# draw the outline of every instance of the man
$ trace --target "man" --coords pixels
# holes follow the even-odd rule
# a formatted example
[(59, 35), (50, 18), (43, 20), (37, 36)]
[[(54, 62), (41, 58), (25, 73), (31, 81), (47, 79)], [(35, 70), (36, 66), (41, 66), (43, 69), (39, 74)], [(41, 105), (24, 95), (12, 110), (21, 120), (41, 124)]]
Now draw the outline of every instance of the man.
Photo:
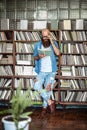
[[(58, 56), (60, 53), (58, 48), (58, 44), (55, 40), (54, 42), (50, 34), (50, 31), (47, 29), (43, 29), (42, 32), (42, 36), (41, 41), (37, 42), (34, 46), (34, 52), (35, 66), (35, 70), (37, 74), (36, 81), (35, 79), (34, 89), (39, 93), (43, 100), (43, 106), (42, 115), (45, 115), (46, 111), (47, 113), (47, 107), (49, 106), (51, 114), (52, 113), (56, 112), (55, 111), (55, 102), (51, 99), (52, 89), (53, 85), (55, 81), (55, 77), (57, 69), (56, 59), (56, 55)], [(38, 49), (49, 50), (51, 51), (51, 55), (41, 54), (40, 55)], [(44, 89), (43, 87), (44, 85)]]

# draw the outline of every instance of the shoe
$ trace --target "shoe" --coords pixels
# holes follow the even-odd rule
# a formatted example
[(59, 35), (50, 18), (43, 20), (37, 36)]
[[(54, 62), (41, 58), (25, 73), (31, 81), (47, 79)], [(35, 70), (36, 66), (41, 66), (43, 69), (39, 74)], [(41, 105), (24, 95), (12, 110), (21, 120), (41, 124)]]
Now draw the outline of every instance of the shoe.
[(47, 108), (43, 108), (41, 114), (42, 117), (45, 117), (47, 112)]
[(55, 113), (55, 108), (56, 108), (55, 106), (55, 102), (53, 100), (52, 102), (49, 106), (50, 110), (51, 113)]

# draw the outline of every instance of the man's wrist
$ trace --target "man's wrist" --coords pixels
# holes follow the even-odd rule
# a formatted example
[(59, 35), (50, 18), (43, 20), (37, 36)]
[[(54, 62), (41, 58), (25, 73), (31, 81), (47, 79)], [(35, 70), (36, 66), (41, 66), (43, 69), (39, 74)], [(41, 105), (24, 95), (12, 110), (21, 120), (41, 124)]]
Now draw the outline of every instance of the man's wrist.
[(38, 59), (39, 61), (40, 57), (38, 54)]
[(52, 40), (51, 45), (54, 46), (54, 42)]

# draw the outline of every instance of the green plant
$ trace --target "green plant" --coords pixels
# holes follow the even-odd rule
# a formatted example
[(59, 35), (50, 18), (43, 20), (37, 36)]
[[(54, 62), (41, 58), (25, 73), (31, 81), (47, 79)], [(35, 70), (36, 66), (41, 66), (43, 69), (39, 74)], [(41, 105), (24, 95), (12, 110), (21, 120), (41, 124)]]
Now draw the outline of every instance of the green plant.
[(31, 94), (32, 89), (31, 91), (30, 87), (28, 87), (28, 89), (24, 91), (25, 90), (20, 89), (22, 88), (21, 85), (17, 87), (16, 91), (14, 90), (12, 90), (12, 97), (10, 101), (10, 108), (6, 110), (2, 111), (0, 111), (0, 114), (4, 114), (9, 113), (13, 116), (10, 118), (12, 122), (13, 121), (14, 121), (16, 128), (16, 130), (24, 130), (24, 128), (19, 129), (18, 126), (19, 121), (26, 118), (28, 116), (32, 113), (32, 111), (30, 112), (31, 111), (27, 112), (26, 109), (26, 108), (35, 104), (36, 105), (40, 105), (43, 103), (39, 102), (32, 101), (32, 96), (36, 96), (38, 93), (39, 92), (35, 91)]
[[(11, 99), (10, 101), (11, 107), (11, 108), (7, 110), (0, 112), (0, 114), (3, 113), (10, 113), (12, 115), (12, 119), (15, 123), (16, 129), (19, 130), (18, 125), (18, 124), (20, 120), (20, 119), (27, 118), (25, 117), (29, 115), (33, 112), (26, 112), (25, 109), (29, 106), (33, 105), (32, 98), (30, 92), (31, 91), (30, 88), (26, 91), (25, 91), (22, 93), (21, 87), (18, 87), (15, 94), (14, 91)], [(19, 129), (22, 130), (24, 129)]]
[(17, 128), (18, 128), (18, 121), (21, 119), (19, 118), (23, 118), (31, 114), (33, 112), (24, 112), (24, 111), (27, 107), (32, 105), (32, 100), (30, 92), (30, 89), (29, 89), (23, 93), (21, 93), (21, 87), (17, 87), (19, 88), (17, 90), (15, 95), (14, 93), (10, 102), (11, 104), (11, 109), (9, 109), (9, 112), (12, 114), (13, 118), (14, 121)]

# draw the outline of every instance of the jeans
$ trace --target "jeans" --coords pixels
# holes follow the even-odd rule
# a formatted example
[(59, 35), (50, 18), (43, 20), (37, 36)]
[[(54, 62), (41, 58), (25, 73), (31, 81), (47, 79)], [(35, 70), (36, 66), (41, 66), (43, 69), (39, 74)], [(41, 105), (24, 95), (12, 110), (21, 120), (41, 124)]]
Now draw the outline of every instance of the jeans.
[[(38, 91), (39, 92), (41, 97), (42, 97), (43, 101), (43, 107), (47, 107), (48, 105), (48, 101), (50, 98), (52, 94), (52, 92), (53, 86), (55, 82), (55, 78), (56, 72), (41, 72), (37, 75), (36, 80), (37, 80), (34, 85), (34, 90)], [(51, 91), (47, 91), (45, 88), (50, 84), (51, 84)], [(44, 85), (44, 89), (43, 87)]]

